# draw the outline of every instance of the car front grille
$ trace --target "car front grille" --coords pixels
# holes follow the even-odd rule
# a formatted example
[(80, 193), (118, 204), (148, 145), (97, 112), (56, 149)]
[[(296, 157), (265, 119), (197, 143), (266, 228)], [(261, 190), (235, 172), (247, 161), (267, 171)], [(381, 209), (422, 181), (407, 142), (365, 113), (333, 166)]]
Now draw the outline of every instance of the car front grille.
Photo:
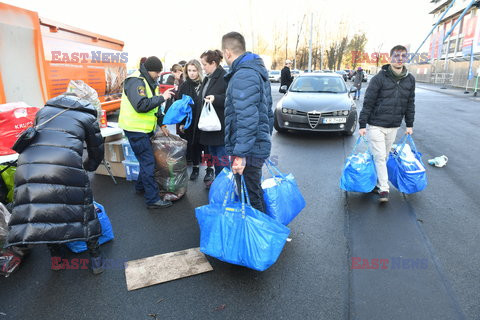
[(313, 129), (317, 126), (320, 120), (321, 116), (321, 114), (319, 113), (310, 113), (310, 111), (307, 115), (309, 126)]

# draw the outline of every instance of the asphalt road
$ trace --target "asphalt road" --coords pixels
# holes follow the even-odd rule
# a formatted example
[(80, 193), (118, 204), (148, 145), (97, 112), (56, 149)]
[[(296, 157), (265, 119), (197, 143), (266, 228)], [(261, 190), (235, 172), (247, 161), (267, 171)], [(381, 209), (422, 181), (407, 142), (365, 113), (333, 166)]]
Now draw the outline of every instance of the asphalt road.
[[(423, 154), (424, 160), (444, 154), (450, 158), (445, 168), (427, 167), (429, 184), (424, 192), (406, 196), (392, 189), (390, 202), (382, 207), (377, 202), (376, 196), (343, 192), (338, 186), (344, 159), (349, 153), (356, 139), (338, 134), (274, 133), (272, 155), (277, 156), (280, 170), (294, 173), (307, 203), (306, 209), (290, 224), (293, 240), (287, 244), (277, 263), (262, 273), (231, 265), (209, 258), (215, 271), (130, 292), (126, 288), (124, 270), (118, 266), (94, 277), (88, 270), (51, 271), (48, 252), (45, 246), (36, 247), (18, 271), (10, 277), (0, 279), (0, 319), (285, 319), (480, 319), (480, 251), (478, 247), (480, 240), (480, 167), (476, 158), (480, 151), (478, 132), (480, 103), (464, 98), (419, 88), (415, 91), (417, 108), (414, 137), (417, 147)], [(115, 240), (102, 246), (105, 257), (121, 262), (199, 246), (199, 232), (193, 208), (207, 203), (207, 192), (203, 186), (201, 179), (190, 185), (186, 196), (172, 207), (158, 212), (150, 212), (145, 207), (142, 198), (134, 194), (133, 183), (121, 179), (115, 186), (109, 177), (91, 175), (95, 199), (105, 207), (114, 227)], [(388, 259), (387, 269), (351, 269), (352, 257), (364, 259)], [(277, 85), (273, 85), (274, 103), (280, 98)], [(71, 254), (70, 258), (87, 256)]]

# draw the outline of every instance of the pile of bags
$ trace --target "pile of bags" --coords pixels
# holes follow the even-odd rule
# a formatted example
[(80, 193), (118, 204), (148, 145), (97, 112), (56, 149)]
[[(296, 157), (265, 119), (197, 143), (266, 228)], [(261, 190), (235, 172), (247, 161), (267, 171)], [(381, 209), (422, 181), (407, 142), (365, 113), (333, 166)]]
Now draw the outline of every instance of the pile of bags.
[(7, 249), (3, 249), (8, 235), (8, 223), (10, 220), (11, 215), (7, 208), (0, 202), (0, 275), (8, 277), (21, 265), (22, 260), (26, 253), (26, 248), (12, 246)]
[(159, 186), (160, 194), (164, 200), (177, 201), (186, 193), (188, 184), (188, 177), (186, 157), (187, 141), (175, 135), (171, 134), (169, 136), (165, 136), (161, 130), (158, 130), (152, 140), (153, 151), (156, 164), (155, 179)]
[[(243, 266), (263, 272), (276, 262), (290, 233), (290, 229), (286, 225), (292, 221), (305, 206), (305, 202), (292, 175), (286, 175), (280, 172), (271, 162), (266, 162), (272, 177), (263, 181), (266, 214), (255, 209), (251, 206), (243, 176), (237, 180), (229, 168), (224, 168), (214, 181), (209, 192), (209, 204), (195, 209), (201, 233), (200, 242), (200, 251), (225, 262)], [(240, 187), (236, 185), (238, 180), (240, 182)]]

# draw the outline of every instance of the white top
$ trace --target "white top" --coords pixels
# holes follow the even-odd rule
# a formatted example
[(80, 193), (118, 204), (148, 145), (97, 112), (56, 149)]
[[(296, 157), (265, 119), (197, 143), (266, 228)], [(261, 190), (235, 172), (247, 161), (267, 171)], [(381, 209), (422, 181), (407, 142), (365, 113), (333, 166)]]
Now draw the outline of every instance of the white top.
[[(101, 133), (103, 138), (117, 134), (121, 133), (124, 131), (122, 129), (118, 127), (118, 123), (116, 122), (108, 122), (108, 127), (106, 128), (101, 128)], [(7, 155), (3, 156), (0, 156), (0, 164), (9, 162), (14, 161), (18, 159), (18, 154), (16, 153), (14, 154)]]

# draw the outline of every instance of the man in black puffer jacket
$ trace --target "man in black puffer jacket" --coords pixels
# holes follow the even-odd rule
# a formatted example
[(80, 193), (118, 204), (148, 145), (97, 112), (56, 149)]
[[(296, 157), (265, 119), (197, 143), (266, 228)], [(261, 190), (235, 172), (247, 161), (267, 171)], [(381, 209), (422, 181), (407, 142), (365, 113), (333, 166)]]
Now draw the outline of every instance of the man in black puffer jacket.
[[(95, 171), (103, 159), (104, 153), (103, 139), (100, 132), (95, 108), (88, 102), (71, 95), (61, 95), (48, 101), (45, 106), (36, 114), (35, 125), (46, 123), (38, 128), (38, 132), (31, 144), (19, 155), (15, 177), (14, 206), (9, 224), (8, 246), (39, 244), (48, 244), (52, 257), (52, 262), (62, 258), (61, 244), (73, 241), (86, 241), (91, 258), (90, 266), (95, 274), (103, 272), (102, 261), (98, 246), (98, 238), (101, 234), (101, 227), (94, 208), (92, 191), (86, 171)], [(88, 156), (83, 162), (82, 158), (84, 142), (87, 146)]]
[(231, 70), (225, 77), (228, 83), (225, 106), (225, 145), (227, 154), (234, 157), (232, 168), (233, 173), (243, 174), (252, 206), (261, 212), (265, 212), (261, 183), (262, 167), (265, 160), (270, 156), (271, 146), (271, 136), (273, 128), (273, 118), (271, 88), (268, 79), (268, 73), (260, 56), (245, 51), (245, 41), (242, 35), (236, 32), (231, 32), (222, 37), (222, 47), (225, 59)]
[(374, 191), (380, 194), (379, 202), (387, 202), (389, 193), (388, 176), (386, 161), (388, 155), (402, 121), (405, 117), (406, 129), (406, 134), (413, 134), (413, 127), (415, 111), (415, 78), (409, 73), (404, 64), (407, 58), (407, 49), (403, 46), (399, 45), (392, 48), (390, 53), (391, 59), (391, 64), (383, 66), (380, 72), (371, 79), (364, 98), (363, 108), (360, 114), (359, 121), (359, 134), (363, 136), (367, 133), (366, 126), (368, 124), (368, 135), (371, 148), (374, 156), (378, 180)]

